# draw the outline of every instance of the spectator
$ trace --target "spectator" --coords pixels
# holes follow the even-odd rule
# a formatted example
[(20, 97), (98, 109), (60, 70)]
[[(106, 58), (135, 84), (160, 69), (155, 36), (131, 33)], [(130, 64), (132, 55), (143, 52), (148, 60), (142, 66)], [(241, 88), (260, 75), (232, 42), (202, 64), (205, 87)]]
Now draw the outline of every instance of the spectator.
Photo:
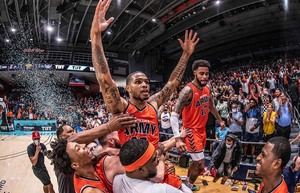
[(263, 141), (266, 142), (271, 138), (274, 137), (275, 133), (275, 129), (276, 113), (277, 112), (273, 111), (273, 106), (270, 102), (267, 106), (267, 111), (263, 113), (263, 130), (264, 132), (263, 137)]
[[(250, 99), (250, 105), (247, 106), (245, 110), (246, 116), (246, 129), (244, 137), (244, 141), (249, 142), (258, 142), (259, 140), (259, 129), (261, 122), (261, 115), (260, 110), (257, 105), (257, 102), (254, 98)], [(251, 144), (251, 156), (249, 160), (249, 163), (253, 163), (253, 157), (255, 150), (256, 145), (255, 144)], [(244, 147), (244, 155), (242, 161), (245, 161), (247, 157), (248, 144), (245, 144)]]
[(229, 128), (227, 127), (217, 127), (216, 129), (215, 136), (215, 140), (212, 145), (213, 147), (212, 153), (213, 151), (214, 153), (214, 150), (218, 147), (219, 143), (219, 141), (220, 141), (224, 140), (227, 134), (228, 134)]
[(219, 112), (222, 119), (225, 122), (225, 124), (228, 116), (228, 104), (226, 100), (223, 96), (219, 96), (219, 99), (216, 107), (218, 111)]
[(285, 95), (283, 92), (280, 96), (279, 101), (279, 107), (277, 111), (276, 128), (277, 132), (277, 136), (283, 136), (287, 139), (289, 139), (291, 130), (292, 114), (293, 110), (292, 105), (289, 100)]
[(231, 133), (235, 135), (238, 139), (241, 139), (242, 133), (242, 126), (244, 123), (243, 119), (243, 115), (240, 111), (239, 113), (238, 107), (236, 103), (233, 103), (231, 107), (231, 111), (228, 116), (227, 121), (227, 122), (229, 126), (229, 133)]

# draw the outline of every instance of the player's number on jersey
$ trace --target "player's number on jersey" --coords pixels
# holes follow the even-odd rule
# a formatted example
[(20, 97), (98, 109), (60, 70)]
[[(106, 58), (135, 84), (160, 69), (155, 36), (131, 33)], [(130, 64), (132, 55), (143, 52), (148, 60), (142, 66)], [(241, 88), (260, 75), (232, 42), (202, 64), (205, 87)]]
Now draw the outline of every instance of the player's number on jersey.
[(203, 116), (207, 114), (207, 105), (204, 105), (202, 109), (201, 110), (201, 116)]

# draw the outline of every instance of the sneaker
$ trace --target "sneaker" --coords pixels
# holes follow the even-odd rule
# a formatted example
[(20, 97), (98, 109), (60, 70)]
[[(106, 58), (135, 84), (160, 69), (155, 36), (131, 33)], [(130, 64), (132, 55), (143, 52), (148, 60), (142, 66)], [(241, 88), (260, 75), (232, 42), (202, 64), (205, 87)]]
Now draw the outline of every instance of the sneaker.
[(193, 184), (193, 186), (191, 188), (192, 191), (199, 191), (200, 189), (200, 187)]
[(251, 165), (253, 162), (253, 157), (250, 157), (249, 162)]
[(245, 161), (247, 158), (248, 157), (244, 155), (242, 159), (242, 161)]

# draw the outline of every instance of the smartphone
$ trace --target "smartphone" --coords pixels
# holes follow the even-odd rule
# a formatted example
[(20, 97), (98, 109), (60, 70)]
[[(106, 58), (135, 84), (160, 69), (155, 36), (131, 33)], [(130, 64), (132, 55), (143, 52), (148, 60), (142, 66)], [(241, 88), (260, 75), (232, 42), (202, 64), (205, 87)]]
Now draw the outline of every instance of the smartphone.
[(202, 180), (203, 185), (206, 186), (208, 185), (208, 182), (206, 180)]
[(231, 113), (230, 111), (229, 116), (232, 117), (232, 112)]

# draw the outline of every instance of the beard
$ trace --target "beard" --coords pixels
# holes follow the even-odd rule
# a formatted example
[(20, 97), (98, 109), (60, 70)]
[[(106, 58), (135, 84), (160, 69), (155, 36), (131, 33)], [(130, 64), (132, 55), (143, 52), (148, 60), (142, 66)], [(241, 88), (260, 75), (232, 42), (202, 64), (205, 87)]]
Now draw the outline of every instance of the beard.
[(206, 83), (205, 84), (201, 83), (203, 82), (201, 81), (196, 78), (197, 82), (198, 83), (200, 87), (205, 87), (207, 83), (207, 80), (206, 82), (205, 80)]
[(157, 170), (153, 171), (150, 171), (148, 174), (148, 178), (152, 178), (156, 176), (157, 174)]

